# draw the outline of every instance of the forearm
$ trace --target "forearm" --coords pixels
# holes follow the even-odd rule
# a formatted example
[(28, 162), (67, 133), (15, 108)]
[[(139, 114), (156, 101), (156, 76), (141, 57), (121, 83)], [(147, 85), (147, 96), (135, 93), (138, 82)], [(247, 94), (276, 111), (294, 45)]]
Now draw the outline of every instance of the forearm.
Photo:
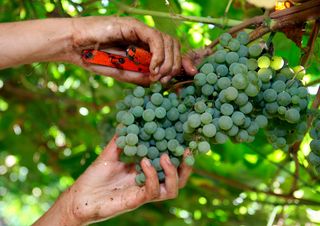
[(55, 226), (80, 226), (85, 225), (80, 222), (80, 220), (75, 218), (72, 208), (72, 200), (70, 197), (70, 189), (68, 189), (68, 190), (61, 194), (61, 195), (46, 213), (37, 220), (33, 225), (34, 226), (48, 226), (46, 225)]
[(36, 20), (20, 22), (4, 23), (0, 24), (0, 47), (1, 51), (0, 56), (0, 69), (22, 64), (26, 64), (34, 62), (59, 61), (63, 61), (67, 60), (68, 52), (71, 51), (72, 45), (73, 30), (72, 19), (63, 18), (61, 19), (52, 19)]

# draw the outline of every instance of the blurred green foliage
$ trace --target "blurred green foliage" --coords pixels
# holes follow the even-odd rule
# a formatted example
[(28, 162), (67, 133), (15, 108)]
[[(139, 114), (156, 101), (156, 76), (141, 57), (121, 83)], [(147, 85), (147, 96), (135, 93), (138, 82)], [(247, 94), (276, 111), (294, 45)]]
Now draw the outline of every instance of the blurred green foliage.
[[(59, 195), (64, 190), (77, 178), (96, 157), (113, 134), (116, 123), (114, 107), (115, 103), (125, 95), (125, 90), (133, 85), (116, 82), (111, 78), (93, 74), (73, 65), (58, 63), (36, 63), (0, 71), (0, 225), (29, 225), (45, 212)], [(299, 167), (297, 171), (292, 156), (279, 150), (273, 150), (261, 131), (254, 143), (234, 145), (230, 142), (224, 145), (215, 145), (207, 155), (199, 156), (188, 184), (181, 192), (177, 199), (165, 202), (148, 204), (136, 210), (96, 225), (162, 225), (167, 226), (198, 225), (299, 225), (315, 225), (320, 222), (320, 187), (316, 176), (305, 159), (310, 151), (308, 145), (310, 139), (307, 134), (297, 155)], [(7, 22), (50, 17), (68, 17), (100, 15), (127, 15), (110, 1), (80, 0), (0, 0), (0, 22)], [(243, 0), (235, 0), (226, 12), (228, 1), (188, 0), (151, 0), (131, 1), (122, 2), (137, 8), (187, 15), (218, 18), (240, 20), (262, 14), (263, 10), (250, 5)], [(130, 15), (179, 39), (184, 51), (201, 47), (208, 44), (228, 28), (222, 24), (218, 26), (192, 22), (175, 21), (169, 18), (160, 18), (147, 15)], [(274, 39), (275, 53), (288, 59), (291, 65), (299, 64), (301, 49), (279, 32)], [(315, 46), (315, 50), (308, 67), (306, 82), (316, 80), (319, 76), (319, 37)], [(310, 28), (307, 25), (307, 33), (303, 38), (305, 46)], [(318, 86), (310, 87), (310, 92), (314, 94)]]

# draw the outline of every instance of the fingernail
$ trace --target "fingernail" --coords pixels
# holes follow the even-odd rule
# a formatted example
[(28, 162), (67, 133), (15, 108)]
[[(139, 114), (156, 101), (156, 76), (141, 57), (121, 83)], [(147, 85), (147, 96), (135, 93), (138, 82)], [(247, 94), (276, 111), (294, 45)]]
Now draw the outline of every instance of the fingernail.
[(143, 161), (149, 168), (151, 165), (150, 161), (146, 158), (144, 158)]
[(158, 74), (160, 69), (160, 67), (158, 65), (154, 70), (156, 74)]
[(196, 67), (194, 65), (192, 69), (194, 71), (192, 72), (197, 72), (198, 71)]

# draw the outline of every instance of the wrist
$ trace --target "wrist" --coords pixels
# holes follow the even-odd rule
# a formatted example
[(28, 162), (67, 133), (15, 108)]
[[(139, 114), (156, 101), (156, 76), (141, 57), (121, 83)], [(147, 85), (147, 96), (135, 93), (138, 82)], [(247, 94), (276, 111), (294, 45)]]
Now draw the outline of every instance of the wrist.
[(103, 17), (92, 16), (88, 17), (84, 17), (74, 18), (70, 19), (71, 29), (70, 28), (71, 36), (71, 42), (70, 46), (71, 50), (67, 60), (68, 61), (75, 64), (82, 65), (82, 61), (80, 57), (81, 53), (84, 49), (90, 49), (99, 48), (99, 45), (102, 44), (106, 47), (114, 38), (115, 34), (114, 29), (114, 25), (116, 24), (115, 19), (116, 17), (111, 16)]
[(85, 225), (82, 221), (75, 216), (75, 212), (73, 209), (73, 200), (71, 192), (71, 188), (70, 187), (67, 191), (63, 192), (60, 196), (56, 201), (45, 214), (34, 223), (33, 226), (44, 226), (48, 225), (55, 226), (78, 226)]
[(76, 212), (74, 204), (74, 201), (72, 193), (72, 187), (71, 187), (65, 191), (57, 201), (57, 209), (61, 209), (62, 210), (61, 219), (62, 224), (60, 225), (76, 226), (85, 225), (83, 221), (75, 215)]

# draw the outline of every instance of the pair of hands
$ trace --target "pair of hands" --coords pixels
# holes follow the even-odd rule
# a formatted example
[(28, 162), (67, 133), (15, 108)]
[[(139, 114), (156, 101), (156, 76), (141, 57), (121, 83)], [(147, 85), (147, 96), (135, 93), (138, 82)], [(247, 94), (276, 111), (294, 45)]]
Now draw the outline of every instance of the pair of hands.
[[(168, 82), (171, 78), (179, 73), (182, 66), (187, 74), (194, 75), (197, 71), (190, 58), (181, 56), (179, 43), (171, 37), (151, 28), (136, 20), (131, 18), (105, 17), (89, 17), (85, 18), (67, 19), (72, 25), (72, 40), (63, 51), (59, 51), (53, 59), (38, 59), (42, 61), (52, 61), (61, 60), (73, 63), (96, 73), (113, 77), (117, 80), (139, 84), (146, 85), (153, 81), (159, 80), (164, 83)], [(166, 153), (161, 156), (160, 162), (166, 176), (165, 183), (159, 184), (156, 170), (150, 164), (149, 160), (143, 159), (141, 163), (142, 169), (146, 176), (146, 184), (140, 188), (135, 182), (136, 171), (134, 165), (127, 165), (119, 161), (121, 150), (117, 148), (114, 137), (101, 154), (93, 163), (76, 181), (67, 191), (63, 193), (50, 210), (33, 225), (81, 225), (96, 221), (104, 220), (139, 207), (145, 203), (175, 198), (180, 188), (184, 186), (190, 174), (192, 169), (184, 163), (177, 170), (171, 163)], [(80, 56), (82, 49), (99, 48), (108, 48), (121, 45), (127, 46), (133, 44), (149, 48), (152, 56), (149, 75), (96, 65), (86, 64), (81, 60)], [(184, 154), (184, 158), (191, 153), (187, 150)]]

